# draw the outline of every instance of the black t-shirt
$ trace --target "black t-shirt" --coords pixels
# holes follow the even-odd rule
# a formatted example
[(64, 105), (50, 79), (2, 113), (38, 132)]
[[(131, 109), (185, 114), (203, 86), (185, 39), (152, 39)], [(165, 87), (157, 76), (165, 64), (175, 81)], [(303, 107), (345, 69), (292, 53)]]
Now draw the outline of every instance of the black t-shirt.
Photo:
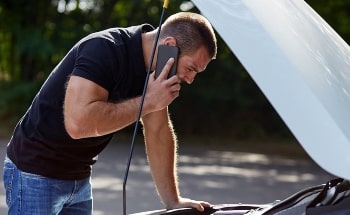
[(53, 70), (34, 99), (31, 105), (16, 127), (7, 149), (7, 155), (17, 166), (20, 170), (48, 177), (60, 179), (82, 179), (91, 175), (91, 165), (96, 162), (96, 157), (105, 147), (114, 134), (98, 137), (73, 140), (65, 130), (63, 115), (63, 103), (67, 81), (71, 75), (79, 76), (92, 81), (106, 89), (109, 93), (109, 101), (116, 102), (141, 95), (146, 77), (146, 72), (142, 49), (141, 32), (154, 30), (152, 26), (146, 24), (127, 28), (113, 28), (91, 34), (79, 41)]

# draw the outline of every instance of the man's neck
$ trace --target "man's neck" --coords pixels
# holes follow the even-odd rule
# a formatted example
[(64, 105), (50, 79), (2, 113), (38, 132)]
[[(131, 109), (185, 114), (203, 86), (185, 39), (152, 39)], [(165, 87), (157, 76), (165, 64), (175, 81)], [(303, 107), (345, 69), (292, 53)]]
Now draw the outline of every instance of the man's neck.
[[(146, 71), (149, 67), (149, 64), (151, 59), (152, 49), (153, 51), (154, 40), (156, 35), (157, 29), (154, 30), (150, 32), (148, 32), (142, 33), (141, 38), (142, 36), (142, 45), (143, 53), (146, 69)], [(156, 55), (153, 61), (153, 65), (151, 69), (152, 72), (155, 69)]]

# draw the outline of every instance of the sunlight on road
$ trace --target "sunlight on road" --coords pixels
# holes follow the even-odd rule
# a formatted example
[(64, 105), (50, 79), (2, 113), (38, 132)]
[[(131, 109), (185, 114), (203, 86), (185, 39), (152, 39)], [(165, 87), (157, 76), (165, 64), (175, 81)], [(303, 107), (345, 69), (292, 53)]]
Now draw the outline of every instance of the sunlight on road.
[[(189, 156), (184, 155), (178, 157), (181, 165), (178, 169), (180, 174), (205, 175), (212, 175), (232, 177), (244, 177), (252, 179), (253, 178), (270, 178), (270, 181), (281, 182), (298, 182), (315, 180), (315, 175), (310, 173), (296, 174), (296, 169), (294, 168), (298, 162), (295, 160), (286, 158), (270, 157), (267, 155), (262, 154), (238, 152), (220, 151), (208, 151), (205, 156), (205, 160), (203, 157)], [(272, 164), (277, 163), (282, 166), (291, 168), (289, 172), (282, 172), (272, 166)]]
[(205, 175), (210, 174), (208, 175), (225, 176), (231, 176), (250, 177), (261, 177), (267, 174), (262, 171), (258, 170), (251, 170), (247, 169), (228, 166), (224, 166), (212, 165), (211, 166), (207, 165), (196, 165), (196, 167), (190, 166), (181, 167), (178, 169), (180, 174), (183, 173), (195, 175)]
[(99, 176), (95, 176), (92, 183), (93, 190), (100, 189), (107, 189), (113, 191), (120, 191), (122, 190), (122, 186), (123, 182), (121, 179), (115, 178), (108, 176), (103, 177)]

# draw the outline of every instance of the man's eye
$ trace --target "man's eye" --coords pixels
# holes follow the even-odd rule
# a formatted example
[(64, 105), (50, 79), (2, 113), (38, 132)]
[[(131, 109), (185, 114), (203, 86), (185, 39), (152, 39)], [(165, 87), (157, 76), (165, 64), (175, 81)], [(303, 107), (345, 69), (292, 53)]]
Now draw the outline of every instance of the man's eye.
[(187, 72), (194, 72), (194, 70), (189, 68), (188, 67)]

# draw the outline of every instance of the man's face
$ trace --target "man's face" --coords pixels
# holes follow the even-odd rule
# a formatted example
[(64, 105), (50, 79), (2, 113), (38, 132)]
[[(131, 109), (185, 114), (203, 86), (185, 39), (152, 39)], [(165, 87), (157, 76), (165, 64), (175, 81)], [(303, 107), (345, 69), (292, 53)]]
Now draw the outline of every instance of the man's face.
[(198, 74), (204, 71), (206, 67), (211, 60), (208, 56), (206, 49), (202, 46), (193, 53), (194, 54), (188, 55), (184, 55), (179, 58), (178, 63), (177, 74), (178, 78), (180, 78), (181, 82), (186, 82), (187, 84), (191, 84), (196, 76)]

